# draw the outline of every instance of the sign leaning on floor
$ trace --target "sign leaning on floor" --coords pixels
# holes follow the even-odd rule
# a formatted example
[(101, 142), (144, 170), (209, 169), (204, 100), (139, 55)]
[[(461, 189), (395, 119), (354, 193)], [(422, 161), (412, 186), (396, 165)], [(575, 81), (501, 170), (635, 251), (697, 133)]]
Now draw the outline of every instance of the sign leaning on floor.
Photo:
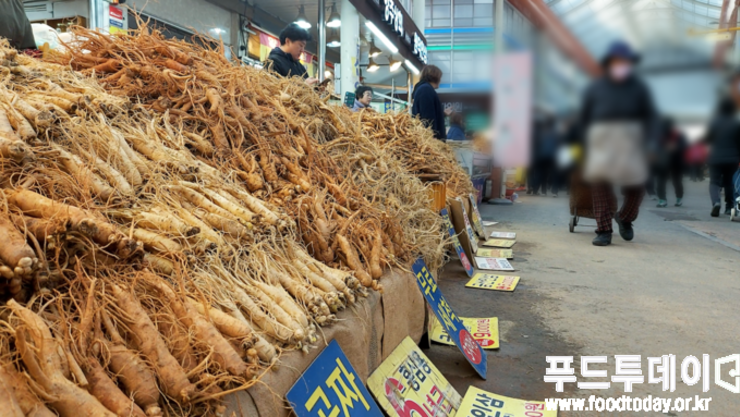
[(474, 269), (467, 256), (465, 253), (452, 224), (447, 210), (446, 208), (439, 211), (445, 223), (445, 225), (448, 229), (448, 232), (453, 241), (453, 245), (464, 268), (469, 277), (473, 275)]
[(476, 200), (475, 196), (473, 194), (469, 194), (469, 199), (471, 206), (471, 213), (472, 221), (475, 231), (480, 237), (485, 239), (485, 229), (483, 225), (482, 218), (479, 211)]
[(473, 277), (465, 286), (469, 288), (485, 289), (489, 290), (506, 291), (514, 291), (520, 279), (520, 276), (507, 276), (488, 273), (482, 273), (478, 272)]
[[(498, 318), (493, 317), (489, 318), (461, 318), (465, 326), (471, 333), (480, 346), (484, 349), (498, 349), (500, 345), (498, 331)], [(434, 342), (449, 345), (454, 345), (454, 343), (441, 325), (438, 320), (433, 319), (432, 327), (430, 333), (430, 339)]]
[(528, 417), (532, 416), (551, 417), (557, 417), (557, 410), (546, 410), (545, 402), (533, 401), (529, 401), (508, 397), (487, 392), (470, 385), (456, 416), (457, 417)]
[(489, 239), (482, 243), (483, 246), (490, 247), (505, 248), (509, 248), (513, 247), (516, 242), (515, 240), (501, 239)]
[(507, 259), (503, 258), (496, 258), (476, 257), (475, 261), (479, 269), (486, 270), (509, 271), (514, 271), (515, 269)]
[(298, 417), (348, 416), (357, 417), (382, 417), (382, 412), (374, 401), (337, 342), (333, 339), (329, 344), (304, 372), (285, 396), (291, 407)]
[(477, 252), (476, 251), (476, 256), (480, 257), (493, 258), (498, 258), (513, 259), (513, 251), (510, 249), (499, 249), (483, 248), (479, 248)]
[(514, 232), (492, 232), (489, 237), (489, 238), (502, 239), (516, 239), (516, 233)]
[(423, 353), (410, 337), (406, 337), (394, 350), (391, 354), (369, 377), (367, 383), (370, 390), (384, 410), (392, 417), (449, 417), (454, 416), (462, 401), (461, 397), (429, 359)]
[(473, 337), (453, 310), (439, 289), (434, 278), (428, 270), (423, 259), (419, 258), (412, 266), (412, 270), (417, 279), (417, 283), (425, 297), (428, 304), (435, 314), (437, 318), (460, 350), (479, 375), (485, 380), (487, 368), (487, 358), (480, 345), (475, 341)]

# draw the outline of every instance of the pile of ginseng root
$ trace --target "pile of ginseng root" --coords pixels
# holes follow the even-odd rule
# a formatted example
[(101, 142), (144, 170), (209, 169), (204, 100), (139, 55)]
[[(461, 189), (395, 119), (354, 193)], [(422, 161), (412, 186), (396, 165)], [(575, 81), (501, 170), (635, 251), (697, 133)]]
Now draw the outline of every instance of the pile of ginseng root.
[[(257, 70), (231, 65), (220, 52), (164, 39), (156, 32), (113, 37), (78, 29), (79, 44), (69, 46), (68, 53), (47, 58), (63, 66), (19, 55), (0, 39), (0, 237), (0, 349), (0, 409), (10, 410), (8, 415), (218, 415), (224, 394), (249, 387), (277, 363), (280, 353), (322, 343), (318, 327), (331, 324), (339, 311), (382, 285), (378, 281), (387, 267), (405, 268), (421, 255), (433, 269), (443, 265), (444, 236), (439, 215), (429, 210), (421, 160), (409, 164), (398, 152), (397, 134), (417, 134), (421, 144), (435, 139), (418, 121), (401, 115), (353, 114), (327, 103), (298, 80), (283, 80)], [(372, 137), (369, 123), (384, 125), (385, 138)], [(435, 143), (415, 147), (434, 152), (445, 152)], [(457, 177), (456, 167), (446, 166), (445, 180)], [(473, 189), (468, 185), (455, 183), (461, 195)]]

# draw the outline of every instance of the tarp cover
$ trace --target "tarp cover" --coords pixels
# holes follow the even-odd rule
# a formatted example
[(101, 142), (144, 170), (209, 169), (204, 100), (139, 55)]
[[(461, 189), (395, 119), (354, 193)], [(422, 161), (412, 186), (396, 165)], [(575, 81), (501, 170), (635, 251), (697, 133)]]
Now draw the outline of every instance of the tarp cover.
[[(337, 314), (339, 321), (328, 328), (320, 328), (327, 342), (335, 338), (364, 383), (368, 377), (408, 334), (417, 344), (424, 332), (426, 310), (423, 297), (417, 286), (415, 277), (409, 272), (394, 270), (385, 274), (380, 281), (384, 288), (383, 294), (373, 292), (369, 297), (362, 299), (353, 306)], [(318, 348), (312, 348), (308, 354), (301, 352), (288, 352), (281, 357), (277, 371), (267, 373), (256, 385), (246, 391), (241, 391), (226, 397), (227, 415), (269, 417), (289, 416), (290, 411), (284, 396), (304, 370), (308, 367), (326, 345), (322, 342)]]

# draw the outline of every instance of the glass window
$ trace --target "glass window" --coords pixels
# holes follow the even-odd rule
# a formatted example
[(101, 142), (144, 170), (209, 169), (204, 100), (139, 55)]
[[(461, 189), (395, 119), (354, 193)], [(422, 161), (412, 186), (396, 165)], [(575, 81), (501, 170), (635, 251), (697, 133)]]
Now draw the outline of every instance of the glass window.
[(493, 17), (493, 4), (475, 4), (474, 7), (474, 17), (478, 18), (483, 17)]
[(433, 18), (431, 27), (450, 27), (450, 23), (451, 19), (447, 18), (449, 19), (434, 19)]
[(475, 1), (471, 0), (453, 0), (454, 4), (454, 5), (467, 4), (471, 4)]
[(435, 5), (448, 5), (450, 4), (450, 0), (432, 0), (432, 4)]
[(436, 5), (432, 7), (432, 18), (434, 19), (449, 18), (450, 16), (450, 7), (449, 5), (441, 6), (436, 6)]
[(473, 16), (473, 5), (455, 5), (454, 8), (454, 17), (457, 18), (472, 18)]
[(475, 17), (473, 20), (473, 26), (478, 27), (489, 27), (493, 26), (494, 22), (492, 18), (490, 17), (485, 17), (481, 18)]

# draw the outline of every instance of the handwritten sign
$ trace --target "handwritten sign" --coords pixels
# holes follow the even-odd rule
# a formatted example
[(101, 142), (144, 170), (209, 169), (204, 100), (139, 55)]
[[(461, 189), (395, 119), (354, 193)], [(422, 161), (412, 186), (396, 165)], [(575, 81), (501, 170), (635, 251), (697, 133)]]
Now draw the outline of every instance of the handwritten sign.
[[(499, 349), (498, 320), (495, 316), (491, 318), (461, 318), (464, 325), (471, 333), (478, 344), (484, 349)], [(433, 320), (430, 336), (431, 340), (438, 343), (449, 345), (454, 345), (454, 343), (441, 325), (437, 320)]]
[(507, 259), (501, 258), (490, 258), (476, 257), (475, 260), (477, 265), (479, 269), (489, 270), (506, 271), (514, 271), (515, 269)]
[(476, 252), (478, 248), (476, 235), (474, 233), (469, 220), (469, 217), (466, 211), (465, 206), (462, 201), (459, 197), (457, 199), (460, 203), (464, 220), (465, 228), (470, 240), (471, 247), (473, 252)]
[(298, 417), (324, 417), (328, 416), (359, 417), (382, 417), (382, 412), (374, 401), (336, 341), (332, 340), (329, 344), (305, 371), (285, 396)]
[(497, 239), (490, 239), (485, 241), (482, 245), (485, 246), (492, 247), (507, 248), (511, 248), (516, 242), (515, 240)]
[(557, 410), (547, 410), (544, 402), (522, 400), (495, 394), (487, 392), (470, 385), (456, 416), (459, 417), (557, 417)]
[(516, 239), (516, 233), (510, 232), (492, 232), (489, 237), (489, 238), (508, 239)]
[(467, 257), (450, 220), (448, 212), (446, 208), (439, 211), (442, 217), (448, 230), (448, 232), (453, 241), (453, 245), (464, 268), (469, 277), (473, 275), (474, 269)]
[(469, 194), (469, 200), (472, 208), (471, 212), (472, 222), (476, 232), (481, 238), (485, 238), (485, 229), (482, 222), (482, 218), (480, 214), (475, 196), (473, 194)]
[(391, 354), (368, 378), (368, 386), (382, 408), (391, 416), (405, 417), (409, 416), (420, 417), (453, 417), (461, 402), (462, 398), (427, 357), (423, 353), (410, 337), (406, 337), (394, 350)]
[(483, 248), (479, 248), (477, 252), (476, 251), (476, 256), (492, 258), (500, 258), (513, 259), (513, 251), (510, 249), (499, 249)]
[(434, 278), (428, 270), (422, 258), (419, 258), (412, 266), (412, 270), (417, 279), (417, 282), (429, 305), (447, 332), (468, 361), (482, 378), (486, 380), (487, 359), (484, 353), (460, 319), (454, 312), (449, 304), (442, 294), (438, 287)]
[(517, 285), (520, 280), (520, 276), (509, 276), (486, 273), (476, 273), (470, 281), (464, 286), (471, 288), (473, 288), (502, 291), (514, 291)]

